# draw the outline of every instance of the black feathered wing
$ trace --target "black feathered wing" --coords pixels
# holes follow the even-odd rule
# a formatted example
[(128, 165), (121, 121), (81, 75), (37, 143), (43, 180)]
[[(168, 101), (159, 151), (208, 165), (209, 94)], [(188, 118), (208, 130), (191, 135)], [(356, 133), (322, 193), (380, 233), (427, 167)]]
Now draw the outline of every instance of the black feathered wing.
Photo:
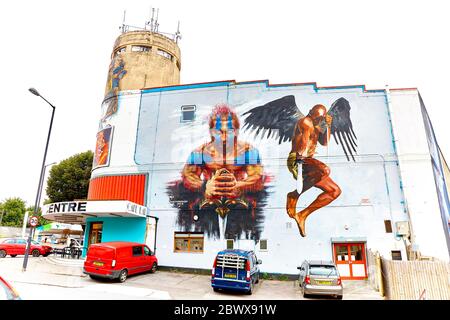
[(356, 150), (357, 146), (356, 142), (357, 138), (354, 132), (350, 116), (350, 110), (351, 108), (349, 102), (345, 98), (341, 97), (333, 103), (328, 113), (332, 118), (331, 128), (331, 132), (337, 144), (340, 144), (345, 154), (348, 161), (350, 161), (349, 155), (355, 162), (354, 154), (358, 153)]
[(256, 107), (244, 113), (243, 115), (249, 114), (245, 121), (243, 128), (255, 133), (255, 138), (260, 134), (263, 139), (265, 135), (267, 138), (279, 136), (278, 144), (281, 144), (282, 142), (291, 141), (297, 121), (304, 116), (298, 108), (295, 102), (295, 98), (292, 94), (269, 102), (264, 105)]

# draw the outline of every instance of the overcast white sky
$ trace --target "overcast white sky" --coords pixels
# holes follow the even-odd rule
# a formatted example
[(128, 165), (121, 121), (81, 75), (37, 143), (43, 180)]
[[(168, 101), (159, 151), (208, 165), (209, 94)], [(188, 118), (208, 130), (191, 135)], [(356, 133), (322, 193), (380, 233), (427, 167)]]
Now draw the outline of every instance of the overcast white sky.
[(58, 162), (76, 153), (93, 150), (112, 47), (115, 39), (120, 33), (123, 11), (127, 9), (127, 24), (143, 26), (149, 15), (150, 7), (159, 8), (160, 32), (176, 32), (177, 20), (181, 20), (182, 83), (190, 83), (229, 80), (245, 81), (267, 79), (272, 83), (315, 82), (320, 86), (364, 84), (370, 89), (384, 88), (387, 83), (392, 87), (418, 87), (428, 109), (440, 146), (450, 161), (450, 140), (447, 131), (450, 107), (447, 95), (450, 75), (449, 8), (445, 1), (302, 1), (235, 1), (131, 1), (70, 1), (30, 0), (26, 1), (3, 1), (0, 8), (0, 56), (1, 66), (0, 87), (2, 94), (0, 109), (0, 201), (10, 197), (21, 197), (30, 205), (34, 204), (52, 109), (44, 101), (28, 92), (28, 87), (34, 87), (57, 107), (46, 163)]

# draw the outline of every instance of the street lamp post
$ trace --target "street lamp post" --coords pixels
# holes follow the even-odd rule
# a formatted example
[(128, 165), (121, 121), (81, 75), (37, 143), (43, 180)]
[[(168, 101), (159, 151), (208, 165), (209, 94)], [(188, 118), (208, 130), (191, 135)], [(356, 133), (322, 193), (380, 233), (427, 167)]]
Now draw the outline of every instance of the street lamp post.
[(43, 184), (45, 179), (45, 172), (47, 167), (53, 165), (57, 163), (55, 162), (53, 162), (44, 166), (44, 169), (41, 174), (42, 174), (42, 177), (40, 179), (39, 194), (37, 204), (38, 202), (38, 206), (40, 206), (42, 192), (43, 188)]
[[(51, 132), (53, 121), (55, 110), (55, 106), (54, 106), (42, 96), (39, 93), (36, 89), (30, 87), (29, 91), (36, 96), (40, 97), (52, 107), (52, 114), (48, 134), (44, 155), (42, 164), (40, 177), (38, 187), (35, 204), (34, 209), (34, 215), (37, 215), (38, 210), (38, 206), (40, 199), (44, 175), (46, 158)], [(23, 264), (22, 272), (26, 271), (31, 244), (32, 234), (35, 228), (31, 227), (29, 235)]]

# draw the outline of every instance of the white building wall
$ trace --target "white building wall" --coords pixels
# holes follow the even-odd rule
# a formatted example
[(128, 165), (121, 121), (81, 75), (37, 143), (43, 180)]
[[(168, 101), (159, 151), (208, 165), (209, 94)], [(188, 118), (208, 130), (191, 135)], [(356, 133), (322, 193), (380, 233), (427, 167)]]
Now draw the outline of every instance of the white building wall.
[(390, 92), (390, 101), (391, 113), (404, 191), (406, 197), (413, 235), (412, 244), (422, 255), (434, 257), (446, 261), (450, 260), (441, 218), (430, 154), (417, 90), (395, 90)]
[[(169, 182), (180, 180), (181, 172), (191, 151), (210, 140), (207, 118), (215, 104), (227, 103), (233, 107), (240, 117), (242, 127), (245, 118), (241, 115), (250, 109), (287, 95), (294, 95), (299, 108), (305, 115), (314, 104), (321, 103), (328, 107), (339, 97), (344, 97), (350, 102), (353, 127), (358, 139), (358, 151), (355, 162), (347, 161), (340, 146), (333, 141), (328, 148), (319, 146), (315, 157), (330, 166), (332, 179), (342, 188), (342, 195), (329, 205), (311, 214), (306, 223), (307, 238), (300, 237), (295, 221), (287, 216), (285, 208), (286, 194), (295, 188), (295, 181), (286, 167), (286, 159), (290, 149), (290, 143), (278, 144), (277, 140), (254, 138), (254, 134), (241, 129), (239, 138), (250, 143), (259, 150), (265, 172), (274, 178), (269, 185), (269, 194), (264, 211), (263, 231), (259, 237), (268, 241), (268, 250), (260, 251), (258, 241), (240, 239), (235, 242), (235, 248), (254, 249), (263, 263), (261, 267), (263, 272), (297, 273), (297, 267), (303, 259), (332, 259), (332, 238), (363, 239), (369, 249), (380, 251), (382, 255), (389, 258), (392, 250), (402, 250), (402, 258), (407, 259), (402, 238), (384, 231), (384, 220), (391, 220), (395, 230), (395, 222), (409, 220), (404, 197), (405, 193), (416, 243), (423, 254), (444, 258), (444, 249), (434, 244), (441, 242), (445, 247), (445, 239), (432, 229), (442, 227), (436, 200), (433, 176), (428, 161), (426, 140), (417, 93), (392, 92), (390, 116), (385, 92), (365, 92), (360, 87), (333, 89), (318, 89), (311, 85), (280, 86), (270, 87), (264, 82), (253, 83), (176, 87), (170, 90), (149, 90), (141, 92), (121, 92), (118, 111), (101, 125), (114, 125), (110, 166), (93, 170), (93, 177), (118, 174), (148, 173), (147, 205), (153, 215), (159, 217), (157, 236), (158, 259), (161, 265), (197, 268), (211, 268), (216, 252), (226, 247), (226, 239), (205, 238), (204, 253), (174, 253), (174, 231), (184, 231), (177, 224), (178, 211), (170, 201), (167, 190)], [(195, 105), (197, 109), (195, 122), (181, 122), (181, 105)], [(298, 210), (307, 206), (321, 192), (312, 188), (300, 197)], [(394, 124), (395, 146), (392, 135), (391, 119)], [(401, 156), (398, 160), (395, 147)], [(428, 216), (427, 211), (436, 212)]]

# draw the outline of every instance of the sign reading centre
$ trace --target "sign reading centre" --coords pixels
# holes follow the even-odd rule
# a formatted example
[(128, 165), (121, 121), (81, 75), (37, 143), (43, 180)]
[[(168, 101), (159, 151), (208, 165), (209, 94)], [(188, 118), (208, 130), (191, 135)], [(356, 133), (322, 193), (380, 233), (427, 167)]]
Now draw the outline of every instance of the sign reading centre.
[(77, 218), (83, 220), (87, 217), (141, 217), (145, 218), (150, 213), (148, 208), (132, 202), (123, 200), (111, 200), (109, 201), (76, 201), (52, 203), (44, 206), (43, 215), (44, 218), (51, 220), (61, 221), (69, 219)]

